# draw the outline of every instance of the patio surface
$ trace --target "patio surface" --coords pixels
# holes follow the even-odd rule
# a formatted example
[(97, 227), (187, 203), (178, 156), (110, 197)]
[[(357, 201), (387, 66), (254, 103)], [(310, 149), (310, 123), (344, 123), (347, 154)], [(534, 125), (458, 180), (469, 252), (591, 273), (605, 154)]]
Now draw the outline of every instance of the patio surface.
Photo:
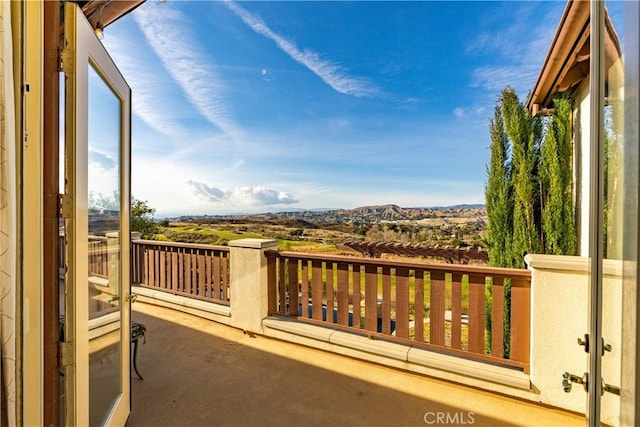
[(133, 306), (132, 319), (147, 325), (146, 343), (138, 347), (138, 367), (145, 380), (132, 376), (132, 411), (126, 426), (284, 426), (293, 425), (316, 426), (409, 426), (448, 425), (503, 426), (584, 426), (585, 422), (583, 417), (530, 403), (305, 347), (260, 336), (251, 335), (227, 326), (170, 309), (137, 302)]

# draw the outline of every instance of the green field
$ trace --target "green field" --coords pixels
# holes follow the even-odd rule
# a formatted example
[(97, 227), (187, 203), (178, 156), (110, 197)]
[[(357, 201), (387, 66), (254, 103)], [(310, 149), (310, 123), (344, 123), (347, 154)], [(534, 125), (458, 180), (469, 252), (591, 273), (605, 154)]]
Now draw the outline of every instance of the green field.
[(335, 245), (326, 244), (307, 240), (297, 240), (281, 238), (284, 233), (286, 236), (286, 230), (277, 230), (280, 232), (272, 232), (267, 235), (261, 233), (240, 231), (226, 230), (204, 225), (173, 223), (166, 227), (159, 227), (159, 233), (155, 235), (155, 240), (202, 244), (221, 245), (227, 245), (229, 241), (239, 239), (250, 238), (274, 239), (278, 240), (278, 250), (285, 250), (330, 253), (334, 253), (337, 251)]

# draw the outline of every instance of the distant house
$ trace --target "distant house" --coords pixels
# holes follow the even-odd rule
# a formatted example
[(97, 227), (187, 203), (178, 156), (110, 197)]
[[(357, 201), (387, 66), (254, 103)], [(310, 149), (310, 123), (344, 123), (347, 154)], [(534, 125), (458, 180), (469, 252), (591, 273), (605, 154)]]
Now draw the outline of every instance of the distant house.
[[(589, 248), (589, 212), (592, 200), (589, 188), (589, 178), (591, 174), (589, 155), (590, 130), (589, 126), (590, 94), (590, 3), (583, 1), (569, 1), (565, 9), (542, 67), (527, 103), (527, 107), (533, 115), (553, 114), (553, 98), (556, 94), (569, 91), (574, 102), (573, 117), (574, 153), (574, 187), (578, 242), (578, 255), (588, 256)], [(621, 135), (623, 118), (620, 112), (610, 111), (616, 104), (620, 105), (623, 98), (623, 67), (621, 47), (619, 37), (607, 13), (605, 19), (605, 74), (608, 109), (606, 131), (611, 135)], [(612, 209), (611, 202), (621, 203), (623, 197), (615, 197), (616, 190), (621, 191), (621, 182), (622, 166), (617, 164), (621, 176), (611, 176), (611, 169), (605, 192), (609, 195), (609, 212), (621, 213), (622, 209)], [(621, 223), (609, 217), (608, 244), (608, 255), (620, 259), (620, 239), (615, 238), (617, 231), (612, 225)], [(610, 164), (614, 162), (615, 150), (609, 150)]]

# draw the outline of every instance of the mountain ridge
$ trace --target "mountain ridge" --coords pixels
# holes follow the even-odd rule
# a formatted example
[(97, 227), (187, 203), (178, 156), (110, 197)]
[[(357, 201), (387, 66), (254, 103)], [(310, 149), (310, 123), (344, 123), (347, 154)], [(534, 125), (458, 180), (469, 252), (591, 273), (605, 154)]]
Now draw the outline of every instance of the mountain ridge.
[(416, 221), (433, 218), (455, 217), (460, 218), (483, 218), (487, 216), (484, 204), (461, 204), (449, 206), (433, 207), (401, 207), (395, 204), (385, 204), (383, 205), (375, 205), (363, 206), (351, 209), (305, 210), (294, 210), (275, 212), (269, 212), (253, 214), (198, 215), (181, 216), (172, 219), (184, 221), (197, 219), (202, 220), (208, 218), (220, 220), (245, 219), (267, 220), (280, 219), (298, 219), (315, 223), (328, 221), (335, 222), (362, 223), (373, 223), (383, 221)]

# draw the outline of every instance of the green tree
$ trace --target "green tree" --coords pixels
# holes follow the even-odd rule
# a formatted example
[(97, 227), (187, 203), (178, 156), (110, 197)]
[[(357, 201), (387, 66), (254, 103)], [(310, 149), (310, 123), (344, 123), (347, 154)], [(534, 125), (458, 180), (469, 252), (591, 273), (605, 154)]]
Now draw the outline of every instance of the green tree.
[(504, 124), (500, 107), (496, 106), (494, 110), (494, 117), (490, 122), (491, 144), (491, 156), (490, 163), (487, 169), (488, 180), (485, 186), (485, 202), (488, 219), (487, 230), (487, 239), (490, 264), (494, 266), (509, 266), (511, 262), (510, 250), (513, 221), (513, 191), (511, 179), (511, 166), (509, 160), (509, 141), (504, 128)]
[(131, 230), (134, 231), (140, 232), (143, 239), (152, 239), (157, 232), (157, 225), (153, 218), (155, 211), (155, 209), (149, 206), (148, 202), (132, 198), (131, 213)]
[(542, 222), (544, 253), (561, 255), (565, 254), (572, 255), (576, 254), (576, 229), (574, 218), (572, 183), (572, 151), (570, 119), (571, 115), (571, 101), (566, 95), (559, 95), (554, 98), (555, 115), (548, 121), (544, 142), (541, 149), (540, 170), (542, 209)]
[[(511, 247), (513, 223), (513, 191), (511, 165), (509, 159), (509, 140), (504, 127), (502, 109), (497, 105), (494, 110), (494, 116), (490, 123), (491, 145), (491, 154), (490, 163), (487, 169), (488, 180), (485, 189), (485, 201), (488, 219), (487, 230), (487, 239), (490, 265), (504, 267), (512, 265), (513, 259), (511, 252)], [(491, 351), (492, 333), (492, 282), (487, 282), (485, 292), (485, 326), (487, 333), (486, 350)], [(504, 332), (510, 331), (510, 324), (509, 320), (510, 307), (508, 303), (510, 292), (509, 283), (505, 283)], [(509, 354), (509, 340), (505, 340), (503, 344), (505, 354)], [(510, 336), (505, 332), (504, 337)]]
[(539, 201), (539, 194), (538, 169), (542, 124), (540, 119), (531, 115), (519, 100), (513, 88), (507, 87), (502, 91), (501, 100), (502, 112), (506, 133), (511, 142), (512, 152), (513, 216), (512, 238), (510, 251), (511, 261), (507, 266), (523, 268), (524, 264), (524, 254), (530, 252), (539, 253), (542, 248), (541, 240), (540, 217), (541, 205)]
[[(512, 88), (506, 87), (501, 93), (490, 125), (491, 141), (491, 159), (487, 171), (488, 180), (485, 188), (486, 206), (488, 218), (487, 237), (490, 265), (502, 267), (524, 268), (524, 253), (575, 254), (577, 244), (573, 204), (571, 155), (572, 157), (570, 113), (571, 104), (567, 96), (561, 95), (554, 98), (556, 114), (545, 122), (529, 113)], [(510, 353), (510, 281), (504, 280), (504, 333), (503, 352), (506, 358)], [(491, 309), (491, 291), (487, 288), (486, 297), (487, 314)], [(488, 313), (486, 323), (490, 341), (491, 319)]]

